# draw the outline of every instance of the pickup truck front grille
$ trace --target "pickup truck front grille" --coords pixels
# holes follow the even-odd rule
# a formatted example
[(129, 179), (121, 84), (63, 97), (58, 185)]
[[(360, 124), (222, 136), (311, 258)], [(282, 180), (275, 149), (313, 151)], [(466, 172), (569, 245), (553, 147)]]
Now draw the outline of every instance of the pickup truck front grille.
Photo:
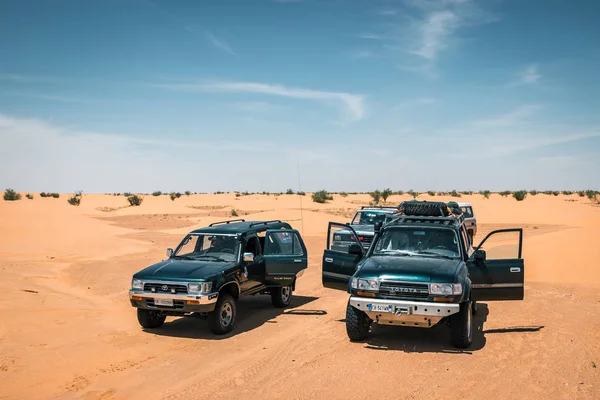
[(368, 248), (371, 245), (373, 238), (372, 236), (359, 236), (359, 239), (364, 247)]
[(183, 284), (151, 283), (144, 283), (144, 291), (150, 291), (160, 293), (185, 294), (189, 293), (188, 292), (187, 285)]
[(427, 284), (417, 283), (398, 282), (388, 281), (384, 281), (380, 283), (379, 293), (383, 298), (402, 299), (427, 299), (429, 296), (429, 289)]

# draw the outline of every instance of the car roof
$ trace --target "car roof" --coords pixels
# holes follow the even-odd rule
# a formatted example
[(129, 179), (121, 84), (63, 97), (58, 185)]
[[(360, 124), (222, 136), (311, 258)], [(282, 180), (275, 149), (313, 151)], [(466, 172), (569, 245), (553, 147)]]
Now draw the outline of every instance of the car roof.
[(390, 213), (396, 212), (397, 208), (393, 207), (381, 207), (383, 208), (375, 207), (366, 207), (357, 211), (357, 212), (370, 211), (380, 211)]
[(472, 207), (472, 204), (471, 203), (461, 202), (457, 202), (458, 206), (461, 207)]
[(190, 232), (195, 234), (202, 233), (215, 234), (219, 233), (230, 234), (240, 234), (251, 231), (253, 232), (260, 231), (264, 231), (268, 229), (282, 229), (280, 228), (292, 229), (288, 223), (277, 220), (268, 221), (264, 220), (246, 221), (242, 219), (242, 220), (216, 222), (208, 226), (197, 229)]

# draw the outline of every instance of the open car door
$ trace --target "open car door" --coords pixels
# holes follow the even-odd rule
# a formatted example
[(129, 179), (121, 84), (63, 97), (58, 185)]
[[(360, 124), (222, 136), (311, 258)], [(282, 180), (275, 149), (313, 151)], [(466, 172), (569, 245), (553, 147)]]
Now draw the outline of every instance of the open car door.
[(356, 270), (356, 266), (363, 256), (366, 251), (361, 244), (356, 233), (353, 228), (348, 225), (340, 223), (330, 222), (328, 227), (327, 242), (327, 246), (323, 254), (322, 273), (322, 282), (324, 287), (334, 289), (348, 291), (348, 282)]
[(292, 284), (298, 273), (307, 268), (307, 250), (301, 236), (297, 230), (290, 229), (280, 230), (266, 230), (264, 255), (265, 269), (265, 281), (266, 285), (282, 285), (284, 286)]
[(524, 300), (524, 261), (522, 257), (522, 244), (523, 232), (522, 228), (493, 230), (485, 237), (467, 261), (467, 265), (471, 282), (471, 297), (473, 301), (498, 300)]

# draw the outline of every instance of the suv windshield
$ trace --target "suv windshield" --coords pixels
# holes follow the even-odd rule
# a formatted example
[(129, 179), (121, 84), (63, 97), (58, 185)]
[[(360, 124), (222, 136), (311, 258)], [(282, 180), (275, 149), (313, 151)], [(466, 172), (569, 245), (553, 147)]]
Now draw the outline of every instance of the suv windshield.
[(354, 217), (351, 223), (353, 225), (373, 225), (377, 222), (384, 221), (385, 217), (390, 212), (376, 211), (358, 211)]
[(218, 261), (235, 261), (239, 253), (240, 243), (235, 237), (226, 235), (212, 234), (207, 235), (203, 234), (188, 234), (183, 240), (174, 253), (173, 257), (178, 258), (199, 260), (204, 259), (210, 259)]
[(374, 248), (373, 255), (381, 255), (385, 254), (400, 255), (418, 255), (427, 256), (460, 257), (460, 250), (458, 237), (455, 231), (451, 229), (438, 227), (390, 227), (385, 229)]

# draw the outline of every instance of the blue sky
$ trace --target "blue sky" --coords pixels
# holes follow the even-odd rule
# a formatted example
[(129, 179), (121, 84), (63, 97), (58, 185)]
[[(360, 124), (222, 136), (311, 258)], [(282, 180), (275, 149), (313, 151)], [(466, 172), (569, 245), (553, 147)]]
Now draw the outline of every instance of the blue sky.
[(599, 3), (595, 1), (521, 0), (104, 0), (6, 0), (0, 4), (0, 185), (22, 191), (98, 192), (171, 190), (209, 192), (218, 190), (279, 191), (298, 187), (298, 162), (302, 190), (364, 191), (387, 187), (397, 190), (488, 190), (600, 188), (600, 46)]

